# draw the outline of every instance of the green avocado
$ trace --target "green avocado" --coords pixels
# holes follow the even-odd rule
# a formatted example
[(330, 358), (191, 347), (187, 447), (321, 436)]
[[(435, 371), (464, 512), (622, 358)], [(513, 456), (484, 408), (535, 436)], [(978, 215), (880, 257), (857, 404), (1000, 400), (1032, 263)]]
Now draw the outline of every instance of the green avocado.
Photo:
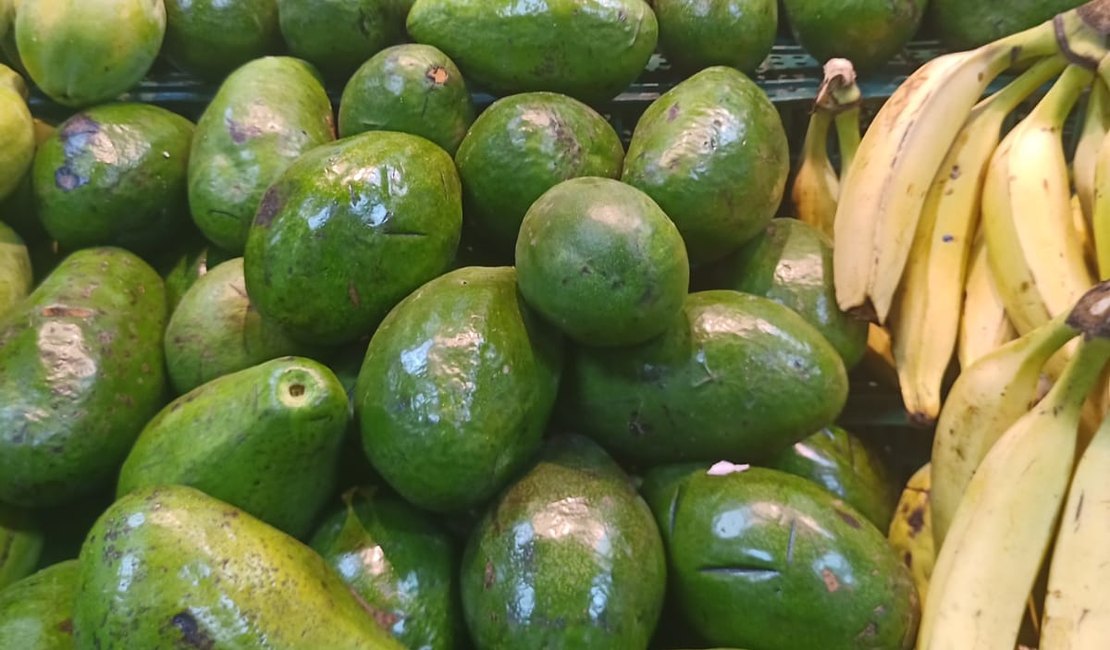
[(70, 107), (81, 107), (110, 101), (136, 84), (145, 76), (161, 48), (166, 26), (166, 14), (163, 2), (155, 0), (21, 0), (15, 17), (15, 35), (19, 56), (35, 84), (48, 96), (59, 104)]
[(156, 267), (164, 279), (169, 310), (171, 314), (175, 311), (185, 293), (212, 268), (235, 257), (209, 243), (201, 236), (185, 239), (172, 249), (161, 259), (161, 264)]
[(770, 457), (832, 422), (845, 404), (848, 388), (847, 374), (838, 355), (820, 333), (795, 313), (769, 299), (723, 290), (689, 294), (682, 312), (663, 335), (644, 344), (626, 348), (574, 348), (559, 410), (579, 432), (590, 435), (619, 457), (651, 465), (665, 462), (728, 459), (742, 463)]
[(189, 485), (231, 504), (296, 537), (307, 536), (316, 515), (334, 489), (339, 446), (348, 425), (349, 405), (346, 393), (336, 377), (327, 367), (305, 358), (283, 357), (214, 379), (172, 401), (145, 426), (121, 469), (116, 496), (123, 496), (141, 487), (163, 484)]
[(91, 248), (78, 251), (66, 258), (19, 306), (0, 321), (0, 427), (0, 501), (30, 507), (57, 505), (75, 498), (110, 480), (139, 432), (164, 402), (165, 383), (162, 339), (166, 321), (165, 294), (161, 278), (144, 261), (119, 248)]
[(0, 592), (0, 650), (70, 650), (74, 648), (73, 629), (73, 603), (76, 592), (78, 573), (78, 564), (76, 560), (68, 560), (43, 569)]
[(376, 623), (324, 560), (306, 545), (234, 507), (188, 486), (145, 487), (118, 500), (102, 514), (80, 550), (77, 594), (74, 609), (74, 630), (78, 649), (121, 650), (148, 648), (332, 650), (403, 650)]
[(943, 43), (954, 50), (970, 49), (1040, 24), (1057, 14), (1082, 5), (1087, 0), (976, 0), (972, 2), (961, 0), (928, 0), (926, 18)]
[(479, 648), (561, 648), (619, 650), (646, 650), (662, 609), (666, 574), (664, 548), (650, 511), (623, 472), (596, 444), (578, 435), (550, 440), (534, 467), (502, 493), (472, 533), (463, 558), (461, 578), (463, 608), (475, 643)]
[(794, 310), (822, 333), (839, 353), (849, 370), (859, 363), (867, 348), (868, 327), (866, 322), (852, 317), (841, 311), (837, 305), (833, 275), (833, 250), (831, 241), (819, 230), (797, 219), (774, 219), (765, 230), (739, 250), (703, 271), (703, 281), (698, 284), (704, 289), (730, 289), (767, 297)]
[(770, 53), (774, 44), (778, 25), (778, 0), (727, 0), (707, 3), (703, 0), (653, 0), (653, 8), (658, 19), (660, 48), (674, 67), (689, 72), (695, 72), (710, 66), (727, 65), (752, 74)]
[(170, 381), (177, 394), (183, 394), (211, 380), (278, 357), (303, 353), (306, 347), (295, 342), (269, 321), (262, 319), (251, 303), (245, 287), (242, 258), (233, 258), (211, 269), (187, 290), (171, 316), (165, 334), (165, 352), (167, 369)]
[(344, 506), (330, 514), (315, 534), (310, 544), (362, 599), (377, 622), (407, 647), (428, 650), (450, 650), (462, 644), (466, 634), (457, 595), (457, 556), (452, 540), (431, 518), (400, 499), (381, 496), (368, 489), (355, 489), (344, 495)]
[(246, 63), (227, 77), (198, 121), (188, 171), (188, 201), (193, 220), (211, 242), (233, 254), (242, 254), (249, 228), (266, 188), (296, 159), (308, 150), (335, 139), (331, 104), (316, 70), (305, 62), (288, 57), (266, 57)]
[(147, 104), (120, 103), (102, 105), (76, 113), (64, 122), (40, 147), (35, 157), (33, 173), (37, 212), (48, 233), (62, 246), (73, 250), (93, 246), (119, 246), (147, 256), (172, 242), (188, 222), (186, 189), (188, 163), (194, 128), (191, 122), (167, 110)]
[(543, 193), (565, 180), (586, 176), (616, 178), (620, 176), (624, 150), (616, 131), (599, 113), (577, 100), (555, 93), (538, 92), (520, 94), (499, 99), (481, 113), (466, 135), (455, 157), (463, 187), (466, 223), (487, 249), (512, 255), (522, 221), (528, 209)]
[(249, 234), (244, 263), (247, 290), (259, 312), (304, 344), (338, 345), (371, 333), (390, 309), (413, 290), (445, 271), (454, 256), (459, 239), (462, 219), (461, 192), (457, 173), (449, 154), (426, 139), (408, 134), (376, 131), (357, 135), (316, 149), (301, 157), (266, 191)]
[(531, 91), (551, 91), (568, 95), (587, 102), (605, 102), (616, 96), (641, 74), (657, 44), (657, 22), (650, 6), (642, 0), (548, 0), (544, 2), (519, 2), (515, 0), (416, 0), (407, 18), (408, 33), (415, 41), (435, 46), (452, 58), (470, 80), (499, 96)]
[(719, 65), (700, 71), (665, 93), (645, 110), (634, 130), (625, 160), (622, 180), (646, 192), (670, 216), (685, 239), (691, 263), (698, 264), (721, 258), (757, 235), (771, 221), (782, 199), (789, 169), (789, 148), (780, 115), (763, 90), (741, 72)]
[(586, 177), (565, 181), (545, 193), (532, 205), (524, 219), (516, 246), (516, 265), (520, 290), (529, 305), (573, 340), (584, 345), (609, 346), (636, 345), (663, 333), (681, 311), (689, 286), (689, 265), (683, 240), (672, 222), (646, 194), (615, 179)]
[(798, 43), (815, 59), (822, 62), (835, 57), (848, 58), (859, 73), (868, 73), (880, 67), (901, 51), (916, 33), (924, 16), (927, 0), (782, 0), (786, 18)]
[(475, 118), (475, 109), (468, 89), (458, 68), (445, 54), (430, 45), (404, 44), (387, 48), (376, 54), (360, 66), (344, 88), (339, 109), (339, 131), (341, 138), (376, 130), (404, 132), (427, 138), (453, 155)]
[(482, 505), (524, 467), (539, 446), (554, 404), (562, 367), (562, 341), (557, 332), (530, 313), (518, 293), (514, 269), (469, 267), (452, 271), (422, 286), (393, 309), (372, 337), (357, 383), (356, 404), (364, 448), (374, 467), (395, 490), (414, 505), (432, 511), (450, 513)]
[(912, 578), (882, 534), (858, 512), (808, 480), (771, 469), (715, 466), (708, 471), (704, 466), (677, 478), (667, 470), (661, 478), (649, 473), (642, 488), (666, 543), (671, 579), (686, 618), (709, 643), (772, 650), (907, 650), (913, 646), (920, 613)]
[[(0, 503), (0, 592), (10, 585), (31, 574), (34, 570), (41, 554), (44, 540), (42, 531), (34, 517), (29, 511)], [(4, 635), (0, 633), (0, 648), (3, 648), (2, 642)], [(4, 623), (0, 623), (1, 631)]]
[(895, 482), (880, 456), (854, 435), (838, 426), (830, 425), (780, 453), (766, 463), (768, 467), (806, 478), (821, 486), (856, 509), (881, 531), (887, 531), (900, 494), (900, 486)]
[(292, 54), (313, 63), (329, 78), (339, 80), (347, 79), (363, 62), (387, 46), (402, 41), (404, 34), (404, 17), (395, 14), (390, 0), (277, 0), (281, 32)]
[(34, 160), (35, 146), (33, 119), (24, 97), (17, 88), (22, 85), (22, 80), (16, 73), (0, 63), (0, 76), (13, 75), (12, 84), (0, 82), (0, 142), (4, 143), (0, 150), (0, 201), (13, 194)]
[(252, 60), (281, 50), (283, 45), (280, 30), (276, 0), (238, 0), (232, 3), (225, 0), (165, 0), (167, 23), (163, 51), (167, 59), (178, 68), (213, 81), (221, 81), (229, 72)]
[(0, 221), (0, 318), (13, 309), (24, 298), (29, 294), (32, 288), (33, 275), (30, 256), (26, 245), (16, 232)]

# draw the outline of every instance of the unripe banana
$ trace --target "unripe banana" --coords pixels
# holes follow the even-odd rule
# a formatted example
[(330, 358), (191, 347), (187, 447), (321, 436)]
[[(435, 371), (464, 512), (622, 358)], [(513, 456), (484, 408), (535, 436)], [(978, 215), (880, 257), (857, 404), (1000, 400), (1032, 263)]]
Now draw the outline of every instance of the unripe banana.
[(802, 152), (802, 160), (796, 174), (791, 193), (796, 215), (800, 220), (811, 225), (832, 237), (833, 226), (839, 190), (839, 179), (827, 154), (827, 141), (832, 118), (829, 112), (816, 105), (810, 117)]
[(907, 482), (902, 493), (889, 528), (888, 538), (892, 546), (909, 569), (917, 590), (920, 603), (924, 604), (928, 591), (930, 578), (935, 562), (935, 554), (930, 507), (931, 466), (927, 463), (913, 474)]

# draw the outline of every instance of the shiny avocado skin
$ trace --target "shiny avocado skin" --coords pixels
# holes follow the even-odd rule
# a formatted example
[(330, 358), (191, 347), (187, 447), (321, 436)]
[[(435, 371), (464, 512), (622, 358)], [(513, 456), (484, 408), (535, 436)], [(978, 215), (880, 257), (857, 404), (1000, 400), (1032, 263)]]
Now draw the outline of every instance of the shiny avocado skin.
[(76, 560), (69, 560), (45, 568), (0, 591), (0, 650), (69, 650), (74, 648), (72, 613), (78, 574), (78, 564)]
[(74, 625), (77, 647), (105, 650), (131, 650), (137, 648), (213, 648), (242, 650), (270, 647), (292, 650), (403, 650), (365, 611), (340, 579), (311, 548), (236, 508), (187, 486), (146, 487), (117, 500), (97, 521), (81, 548)]
[(304, 358), (283, 357), (223, 376), (198, 387), (171, 402), (146, 425), (120, 470), (117, 497), (145, 486), (171, 483), (192, 486), (239, 508), (296, 537), (307, 536), (316, 515), (334, 489), (339, 448), (347, 427), (349, 412), (347, 394), (332, 372), (321, 364)]
[(69, 255), (17, 308), (0, 321), (0, 435), (0, 500), (27, 507), (59, 506), (110, 480), (143, 426), (163, 404), (165, 385), (162, 339), (166, 321), (165, 294), (161, 278), (147, 264), (132, 254), (117, 248), (88, 248)]
[(282, 34), (292, 54), (309, 61), (318, 67), (328, 79), (346, 80), (360, 65), (374, 54), (387, 46), (400, 41), (404, 35), (404, 17), (396, 15), (392, 0), (277, 0)]
[(331, 104), (317, 71), (309, 64), (296, 58), (279, 56), (256, 59), (239, 68), (226, 78), (198, 121), (188, 171), (188, 202), (194, 222), (211, 242), (233, 254), (242, 254), (250, 226), (265, 190), (292, 162), (310, 149), (335, 140), (335, 135)]
[(371, 333), (388, 311), (406, 295), (444, 271), (450, 264), (459, 241), (462, 218), (461, 189), (451, 156), (428, 140), (413, 135), (391, 132), (368, 132), (313, 150), (292, 164), (266, 192), (250, 231), (244, 261), (247, 291), (259, 311), (300, 342), (318, 345), (340, 345)]
[(453, 513), (482, 505), (523, 468), (539, 446), (553, 407), (562, 369), (562, 340), (557, 331), (528, 310), (518, 292), (513, 268), (466, 267), (448, 273), (420, 287), (397, 306), (383, 322), (371, 340), (356, 386), (356, 406), (364, 448), (374, 467), (396, 491), (416, 506), (437, 512)]
[(462, 644), (466, 636), (457, 595), (457, 554), (452, 539), (425, 514), (399, 499), (377, 494), (370, 488), (353, 489), (345, 494), (343, 506), (329, 514), (309, 543), (370, 607), (377, 622), (408, 647), (430, 650), (450, 650)]
[(169, 61), (178, 68), (217, 82), (234, 69), (254, 59), (280, 51), (283, 47), (278, 18), (277, 4), (275, 0), (239, 0), (233, 3), (222, 0), (165, 0), (167, 23), (163, 52)]
[(503, 492), (474, 529), (464, 554), (461, 577), (463, 607), (476, 646), (484, 648), (571, 648), (617, 650), (642, 650), (647, 648), (663, 605), (666, 568), (664, 548), (648, 507), (632, 487), (627, 476), (595, 443), (581, 436), (566, 436), (550, 440), (531, 469)]
[(779, 113), (762, 89), (741, 72), (718, 65), (698, 72), (668, 91), (647, 108), (635, 128), (625, 159), (622, 180), (649, 194), (671, 218), (684, 236), (692, 265), (717, 260), (755, 237), (771, 221), (782, 199), (789, 169), (788, 143)]
[(577, 430), (596, 439), (617, 457), (650, 465), (669, 462), (729, 458), (752, 462), (775, 454), (837, 418), (848, 396), (847, 374), (837, 353), (817, 331), (794, 312), (766, 298), (724, 290), (697, 292), (688, 296), (682, 312), (664, 334), (639, 346), (606, 349), (574, 347), (559, 410)]
[(688, 72), (695, 72), (714, 65), (728, 65), (749, 74), (753, 73), (772, 50), (778, 26), (778, 0), (726, 0), (707, 3), (702, 0), (654, 0), (652, 5), (658, 19), (660, 48), (672, 65)]
[(33, 169), (36, 210), (48, 233), (63, 247), (72, 250), (93, 246), (120, 246), (147, 257), (171, 243), (188, 222), (186, 200), (187, 175), (194, 125), (183, 117), (156, 106), (135, 103), (104, 104), (78, 112), (62, 123), (43, 143), (36, 154)]
[(656, 46), (658, 31), (657, 21), (649, 5), (641, 0), (548, 0), (542, 3), (524, 3), (513, 0), (416, 0), (407, 18), (408, 33), (416, 41), (438, 47), (456, 62), (470, 80), (499, 96), (532, 91), (550, 91), (566, 94), (588, 103), (609, 101), (640, 75)]
[(849, 58), (858, 72), (865, 74), (880, 68), (901, 50), (917, 32), (925, 13), (928, 0), (782, 0), (786, 17), (797, 42), (816, 59), (822, 62), (835, 57)]

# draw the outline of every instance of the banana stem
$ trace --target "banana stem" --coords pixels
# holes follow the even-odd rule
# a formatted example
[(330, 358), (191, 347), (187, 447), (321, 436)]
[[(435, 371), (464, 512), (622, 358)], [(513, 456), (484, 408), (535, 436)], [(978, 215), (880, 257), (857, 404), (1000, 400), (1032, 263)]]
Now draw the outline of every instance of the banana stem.
[(975, 111), (982, 110), (989, 105), (999, 107), (1002, 112), (1009, 113), (1016, 109), (1018, 105), (1031, 95), (1042, 86), (1057, 76), (1067, 65), (1067, 60), (1063, 55), (1057, 54), (1041, 60), (1022, 73), (1000, 90), (980, 102)]
[(1045, 397), (1042, 403), (1063, 409), (1073, 408), (1079, 409), (1101, 377), (1103, 369), (1110, 358), (1110, 340), (1103, 335), (1082, 339), (1074, 355), (1068, 362), (1058, 381)]
[(1082, 296), (1068, 315), (1067, 324), (1081, 333), (1088, 339), (1101, 339), (1110, 338), (1110, 281), (1104, 281), (1098, 283)]

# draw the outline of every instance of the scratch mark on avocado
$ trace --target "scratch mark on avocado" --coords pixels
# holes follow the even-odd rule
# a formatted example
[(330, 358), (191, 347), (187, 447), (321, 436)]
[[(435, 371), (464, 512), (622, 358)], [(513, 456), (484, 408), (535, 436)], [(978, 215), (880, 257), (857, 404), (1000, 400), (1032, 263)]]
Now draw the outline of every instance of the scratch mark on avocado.
[(189, 611), (183, 610), (172, 617), (171, 621), (172, 625), (181, 631), (184, 642), (190, 647), (205, 650), (212, 650), (215, 646), (214, 642), (199, 626), (197, 621)]
[(371, 18), (367, 13), (363, 7), (360, 7), (358, 13), (357, 28), (362, 35), (366, 37), (369, 37), (371, 30)]
[(349, 281), (348, 286), (348, 295), (351, 302), (357, 309), (360, 305), (360, 297), (358, 292), (352, 281)]
[(225, 125), (232, 140), (236, 144), (242, 144), (249, 139), (257, 137), (263, 134), (262, 129), (255, 125), (244, 125), (232, 119), (229, 114), (225, 114)]
[(788, 566), (792, 564), (796, 538), (797, 520), (796, 518), (792, 518), (788, 535), (786, 558), (786, 563)]
[(669, 513), (669, 536), (673, 537), (676, 525), (678, 510), (680, 503), (684, 497), (686, 488), (685, 482), (682, 482), (677, 488), (671, 501)]
[(55, 183), (58, 188), (67, 191), (72, 190), (87, 184), (89, 179), (78, 174), (68, 165), (64, 165), (55, 172)]
[(260, 227), (269, 227), (283, 203), (274, 188), (270, 188), (264, 195), (261, 201), (253, 224)]
[(89, 178), (81, 175), (78, 171), (75, 164), (79, 156), (88, 150), (90, 144), (90, 140), (100, 133), (100, 124), (83, 113), (78, 113), (65, 122), (59, 133), (63, 153), (64, 163), (55, 173), (55, 182), (58, 188), (68, 191), (81, 187), (89, 182)]
[(50, 318), (61, 317), (83, 318), (88, 318), (94, 315), (93, 311), (88, 309), (62, 306), (47, 306), (41, 312), (42, 316)]
[(485, 567), (483, 585), (486, 590), (490, 589), (493, 585), (495, 581), (495, 573), (494, 568), (491, 562), (487, 560)]
[(426, 74), (426, 77), (436, 85), (441, 86), (445, 84), (449, 78), (449, 74), (445, 68), (437, 65), (429, 69)]
[(839, 581), (834, 573), (830, 569), (826, 568), (822, 570), (822, 578), (825, 584), (826, 588), (830, 593), (835, 592), (839, 589)]
[(679, 105), (676, 103), (670, 107), (667, 113), (667, 121), (672, 122), (676, 119), (679, 114), (680, 110)]
[(771, 568), (738, 565), (736, 566), (706, 566), (698, 569), (699, 573), (714, 574), (718, 574), (726, 576), (742, 578), (754, 582), (763, 581), (778, 577), (781, 573), (779, 570)]
[(838, 508), (835, 509), (835, 510), (840, 519), (855, 530), (860, 528), (860, 522), (852, 515)]
[(58, 631), (64, 634), (72, 636), (73, 632), (73, 625), (72, 618), (67, 618), (59, 623), (56, 627)]

